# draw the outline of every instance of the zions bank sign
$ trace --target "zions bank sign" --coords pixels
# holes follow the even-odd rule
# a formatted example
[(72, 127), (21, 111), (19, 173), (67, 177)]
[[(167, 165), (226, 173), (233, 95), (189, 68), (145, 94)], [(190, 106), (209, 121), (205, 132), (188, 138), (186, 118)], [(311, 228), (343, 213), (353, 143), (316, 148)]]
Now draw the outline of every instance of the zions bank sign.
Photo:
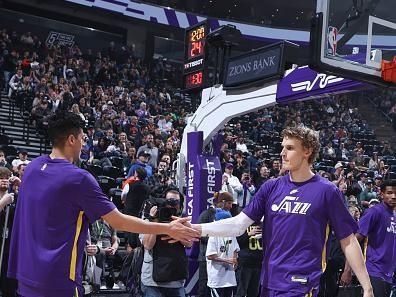
[(276, 44), (253, 51), (230, 59), (227, 65), (224, 81), (224, 87), (234, 87), (248, 83), (252, 83), (258, 81), (265, 81), (265, 80), (278, 78), (283, 72), (282, 60), (283, 52), (283, 48), (282, 44)]

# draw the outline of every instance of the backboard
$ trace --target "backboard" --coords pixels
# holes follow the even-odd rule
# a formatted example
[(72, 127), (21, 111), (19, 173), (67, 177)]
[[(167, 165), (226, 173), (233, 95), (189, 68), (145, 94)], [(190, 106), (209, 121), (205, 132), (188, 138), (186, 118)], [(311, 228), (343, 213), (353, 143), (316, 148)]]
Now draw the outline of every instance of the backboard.
[(316, 56), (315, 66), (321, 70), (331, 72), (338, 75), (346, 77), (353, 78), (375, 83), (385, 84), (381, 77), (381, 64), (382, 60), (386, 60), (391, 61), (396, 54), (396, 1), (386, 0), (317, 0), (317, 8), (316, 23), (311, 33), (311, 43), (315, 43), (314, 48), (314, 56)]

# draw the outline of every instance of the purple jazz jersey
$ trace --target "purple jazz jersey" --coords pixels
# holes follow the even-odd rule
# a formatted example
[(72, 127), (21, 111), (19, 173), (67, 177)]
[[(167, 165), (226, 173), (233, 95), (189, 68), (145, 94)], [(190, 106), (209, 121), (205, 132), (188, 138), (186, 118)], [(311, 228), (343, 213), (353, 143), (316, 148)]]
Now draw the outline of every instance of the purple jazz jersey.
[(387, 282), (392, 283), (392, 277), (395, 270), (396, 272), (396, 213), (383, 203), (380, 204), (368, 209), (364, 214), (359, 222), (359, 229), (358, 233), (366, 237), (365, 245), (366, 265), (368, 272), (370, 276), (379, 277), (383, 279)]
[(264, 215), (263, 232), (263, 250), (264, 256), (262, 265), (261, 280), (262, 286), (268, 289), (288, 292), (307, 293), (313, 288), (317, 288), (321, 274), (326, 265), (326, 243), (331, 225), (338, 239), (343, 239), (357, 231), (357, 225), (344, 205), (341, 194), (335, 186), (327, 180), (316, 175), (306, 182), (296, 183), (290, 181), (290, 175), (266, 181), (255, 196), (253, 201), (242, 211), (254, 221), (259, 221)]
[(88, 224), (93, 222), (102, 216), (112, 211), (115, 207), (102, 192), (94, 178), (87, 172), (62, 159), (52, 159), (48, 156), (42, 156), (31, 162), (26, 168), (20, 189), (11, 240), (8, 276), (19, 280), (19, 292), (22, 296), (37, 297), (70, 297), (75, 293), (76, 289), (81, 290), (82, 273), (82, 258), (88, 231)]

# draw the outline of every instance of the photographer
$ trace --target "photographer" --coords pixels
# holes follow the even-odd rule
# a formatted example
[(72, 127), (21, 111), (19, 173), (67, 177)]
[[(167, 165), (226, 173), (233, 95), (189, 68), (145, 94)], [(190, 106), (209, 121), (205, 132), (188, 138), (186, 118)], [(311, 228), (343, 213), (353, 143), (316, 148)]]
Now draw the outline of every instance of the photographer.
[[(1, 167), (0, 170), (0, 225), (1, 249), (2, 247), (1, 253), (4, 257), (0, 259), (1, 263), (1, 269), (0, 288), (3, 297), (15, 297), (17, 285), (17, 282), (13, 279), (11, 279), (6, 276), (8, 267), (8, 259), (10, 248), (10, 237), (12, 228), (12, 224), (15, 210), (15, 194), (9, 192), (10, 188), (10, 184), (17, 186), (20, 184), (20, 179), (16, 177), (11, 177), (11, 171), (5, 167)], [(4, 208), (8, 205), (9, 209), (7, 210)]]
[(241, 179), (243, 189), (242, 192), (238, 193), (238, 200), (237, 198), (239, 208), (242, 209), (248, 204), (255, 193), (256, 189), (252, 182), (249, 172), (245, 172), (242, 174)]
[(155, 173), (151, 176), (146, 179), (145, 182), (149, 187), (154, 188), (161, 186), (173, 186), (175, 185), (174, 181), (171, 177), (171, 172), (170, 172), (168, 163), (165, 161), (161, 160), (159, 163)]
[[(144, 248), (144, 259), (142, 267), (141, 281), (142, 283), (141, 287), (144, 297), (159, 297), (164, 296), (185, 297), (184, 283), (187, 277), (188, 269), (188, 262), (184, 247), (191, 247), (192, 243), (182, 241), (171, 243), (161, 240), (161, 236), (142, 234), (141, 238)], [(149, 215), (152, 221), (164, 223), (170, 219), (170, 214), (180, 215), (182, 207), (182, 195), (176, 190), (170, 190), (166, 191), (165, 196), (166, 203), (152, 206), (149, 211)]]

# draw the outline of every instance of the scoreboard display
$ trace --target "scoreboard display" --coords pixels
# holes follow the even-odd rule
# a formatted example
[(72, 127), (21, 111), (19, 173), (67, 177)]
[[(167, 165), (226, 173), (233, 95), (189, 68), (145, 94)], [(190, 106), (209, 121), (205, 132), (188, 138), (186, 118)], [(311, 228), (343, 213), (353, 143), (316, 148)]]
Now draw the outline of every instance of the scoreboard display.
[(186, 29), (185, 42), (184, 85), (185, 89), (189, 90), (203, 88), (204, 82), (204, 73), (205, 49), (205, 43), (206, 37), (208, 33), (208, 26), (206, 22), (204, 22), (192, 27)]

